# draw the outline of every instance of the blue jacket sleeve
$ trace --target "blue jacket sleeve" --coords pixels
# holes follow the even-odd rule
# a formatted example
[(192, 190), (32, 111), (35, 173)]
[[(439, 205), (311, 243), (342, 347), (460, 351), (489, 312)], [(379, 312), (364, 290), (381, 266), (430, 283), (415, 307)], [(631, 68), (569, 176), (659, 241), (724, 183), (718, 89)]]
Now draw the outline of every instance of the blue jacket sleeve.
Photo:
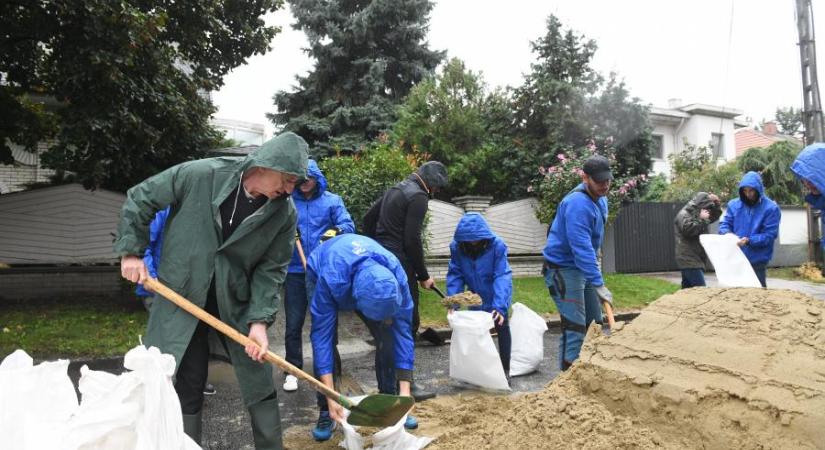
[(157, 278), (157, 271), (160, 263), (161, 253), (165, 223), (169, 213), (169, 207), (158, 212), (150, 225), (150, 241), (144, 257), (144, 262), (150, 275), (154, 278)]
[(454, 241), (450, 246), (451, 256), (448, 265), (448, 270), (446, 278), (446, 287), (448, 296), (458, 294), (463, 292), (466, 284), (458, 260), (461, 256), (459, 255), (457, 246)]
[(752, 247), (771, 247), (778, 236), (779, 227), (781, 219), (781, 211), (779, 207), (775, 205), (771, 205), (772, 206), (766, 211), (762, 226), (759, 233), (753, 234), (748, 237), (749, 241), (748, 245)]
[(588, 282), (597, 287), (605, 285), (598, 267), (596, 253), (591, 240), (591, 224), (594, 220), (593, 211), (583, 207), (580, 202), (571, 202), (565, 216), (565, 222), (567, 233), (567, 238), (573, 254), (576, 267), (583, 272)]
[(736, 205), (731, 202), (725, 212), (724, 216), (720, 222), (719, 229), (719, 234), (722, 235), (734, 232), (734, 217), (736, 210)]
[(512, 272), (507, 259), (507, 245), (498, 240), (495, 250), (495, 255), (494, 290), (493, 308), (506, 317), (508, 311), (512, 300)]
[(809, 194), (805, 196), (805, 201), (810, 204), (814, 208), (819, 209), (825, 211), (825, 194), (815, 195)]
[(334, 341), (337, 330), (337, 305), (326, 284), (323, 280), (318, 280), (311, 300), (310, 309), (312, 321), (311, 332), (311, 340), (313, 352), (313, 362), (315, 373), (318, 376), (334, 373)]
[(337, 197), (332, 209), (332, 220), (335, 226), (341, 230), (341, 233), (355, 233), (355, 226), (353, 221), (341, 198)]

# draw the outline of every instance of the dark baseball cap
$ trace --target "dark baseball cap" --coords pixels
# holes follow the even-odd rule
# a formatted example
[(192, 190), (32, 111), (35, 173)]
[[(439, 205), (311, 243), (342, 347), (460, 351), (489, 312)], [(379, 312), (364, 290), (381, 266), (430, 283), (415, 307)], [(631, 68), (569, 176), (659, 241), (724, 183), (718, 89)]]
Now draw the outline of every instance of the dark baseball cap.
[(593, 155), (586, 160), (583, 166), (583, 171), (595, 181), (599, 183), (609, 180), (613, 180), (613, 176), (611, 170), (609, 160), (603, 156), (599, 155)]

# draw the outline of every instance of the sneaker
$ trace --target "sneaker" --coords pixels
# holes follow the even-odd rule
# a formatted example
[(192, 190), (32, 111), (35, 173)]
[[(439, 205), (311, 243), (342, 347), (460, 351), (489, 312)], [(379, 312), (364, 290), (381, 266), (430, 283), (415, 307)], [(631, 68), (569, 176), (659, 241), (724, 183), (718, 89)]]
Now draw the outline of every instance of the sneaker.
[(312, 431), (312, 435), (315, 441), (326, 441), (330, 439), (336, 428), (336, 422), (331, 419), (328, 411), (321, 411), (316, 425)]
[(409, 430), (413, 430), (418, 428), (418, 423), (414, 416), (408, 414), (404, 424), (404, 428)]
[(289, 392), (295, 392), (298, 388), (298, 382), (297, 377), (290, 374), (286, 374), (284, 381), (283, 386), (284, 391)]
[(216, 390), (214, 386), (210, 383), (206, 383), (203, 390), (203, 394), (206, 395), (214, 395), (216, 394)]

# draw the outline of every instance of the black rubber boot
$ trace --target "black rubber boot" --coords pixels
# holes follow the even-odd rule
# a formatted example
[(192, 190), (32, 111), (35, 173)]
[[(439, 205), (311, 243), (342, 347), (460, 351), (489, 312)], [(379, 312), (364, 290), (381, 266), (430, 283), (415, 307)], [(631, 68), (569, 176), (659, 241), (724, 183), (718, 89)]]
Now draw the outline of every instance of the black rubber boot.
[(282, 430), (279, 410), (277, 398), (262, 401), (249, 407), (249, 411), (251, 418), (253, 436), (256, 450), (283, 450), (282, 435)]
[(185, 414), (182, 415), (183, 421), (184, 432), (193, 440), (199, 445), (201, 445), (202, 423), (202, 412), (197, 412), (199, 413), (189, 415)]
[(415, 383), (414, 379), (411, 383), (410, 393), (417, 403), (418, 402), (422, 401), (436, 397), (436, 393), (427, 391), (425, 390)]

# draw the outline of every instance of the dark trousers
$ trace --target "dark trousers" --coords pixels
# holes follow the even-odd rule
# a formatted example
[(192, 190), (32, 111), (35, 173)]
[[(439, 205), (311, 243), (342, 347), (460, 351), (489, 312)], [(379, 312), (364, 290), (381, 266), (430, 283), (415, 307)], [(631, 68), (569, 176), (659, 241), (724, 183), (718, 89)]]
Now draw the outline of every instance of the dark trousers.
[(511, 342), (512, 342), (509, 324), (509, 319), (506, 317), (500, 326), (497, 320), (493, 320), (498, 337), (498, 347), (500, 358), (505, 374), (509, 375), (511, 352)]
[(703, 269), (697, 268), (692, 269), (682, 269), (681, 271), (682, 277), (681, 288), (685, 289), (693, 287), (702, 287), (706, 286)]
[(393, 252), (394, 255), (399, 259), (406, 274), (410, 293), (414, 304), (412, 321), (411, 326), (413, 337), (415, 339), (420, 325), (419, 304), (419, 288), (415, 271), (411, 263), (405, 255)]
[[(209, 326), (205, 322), (199, 321), (194, 333), (179, 365), (174, 386), (180, 401), (182, 413), (189, 415), (196, 414), (201, 411), (204, 398), (203, 391), (208, 377), (209, 347)], [(208, 296), (205, 310), (214, 316), (219, 317), (216, 298), (212, 288)]]
[(751, 264), (752, 267), (762, 287), (766, 289), (766, 271), (767, 267), (766, 263), (761, 263), (757, 264)]
[(284, 306), (286, 327), (285, 332), (285, 359), (290, 363), (299, 368), (303, 368), (303, 353), (302, 332), (305, 321), (309, 299), (307, 295), (306, 281), (306, 277), (304, 273), (288, 273), (286, 277)]

